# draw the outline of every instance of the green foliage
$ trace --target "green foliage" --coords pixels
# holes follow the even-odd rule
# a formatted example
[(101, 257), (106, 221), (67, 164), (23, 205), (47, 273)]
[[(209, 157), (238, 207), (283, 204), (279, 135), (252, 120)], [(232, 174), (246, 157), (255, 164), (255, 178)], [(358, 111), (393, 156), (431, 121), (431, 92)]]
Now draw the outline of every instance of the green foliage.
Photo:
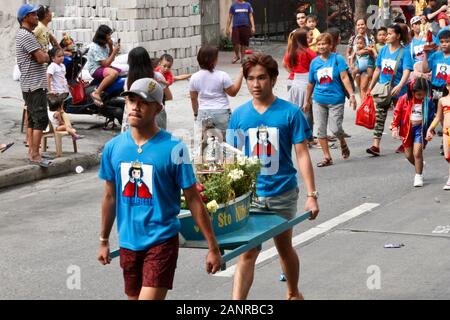
[(227, 37), (221, 37), (220, 46), (220, 50), (223, 51), (233, 51), (233, 45), (231, 39)]
[(206, 203), (211, 202), (209, 201), (215, 200), (219, 204), (228, 202), (234, 198), (234, 193), (230, 186), (230, 180), (225, 174), (221, 173), (215, 173), (209, 175), (206, 180), (203, 184), (205, 186), (205, 190), (203, 193), (207, 199)]

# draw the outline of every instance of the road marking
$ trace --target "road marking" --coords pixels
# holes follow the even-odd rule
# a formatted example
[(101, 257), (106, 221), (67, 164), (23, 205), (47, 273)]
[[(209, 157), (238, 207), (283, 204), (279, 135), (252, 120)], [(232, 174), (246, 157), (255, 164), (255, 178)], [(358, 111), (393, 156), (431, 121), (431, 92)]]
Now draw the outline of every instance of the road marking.
[[(357, 207), (340, 215), (321, 224), (308, 230), (307, 231), (296, 236), (292, 239), (293, 247), (295, 247), (303, 243), (307, 242), (320, 236), (334, 229), (338, 226), (379, 206), (381, 204), (373, 203), (365, 203)], [(276, 248), (273, 247), (260, 253), (256, 262), (256, 266), (257, 265), (277, 255), (278, 255)], [(215, 276), (222, 277), (232, 277), (234, 274), (237, 265), (233, 265), (228, 268), (224, 271), (215, 274)]]

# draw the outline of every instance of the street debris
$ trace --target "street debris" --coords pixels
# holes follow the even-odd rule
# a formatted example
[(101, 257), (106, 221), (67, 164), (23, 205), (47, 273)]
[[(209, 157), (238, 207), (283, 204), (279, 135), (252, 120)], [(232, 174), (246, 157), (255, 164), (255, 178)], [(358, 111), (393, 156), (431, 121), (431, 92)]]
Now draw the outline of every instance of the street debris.
[(400, 248), (406, 246), (403, 244), (386, 244), (385, 243), (384, 248)]
[(75, 169), (76, 173), (79, 174), (83, 173), (84, 172), (84, 168), (81, 166), (77, 166)]

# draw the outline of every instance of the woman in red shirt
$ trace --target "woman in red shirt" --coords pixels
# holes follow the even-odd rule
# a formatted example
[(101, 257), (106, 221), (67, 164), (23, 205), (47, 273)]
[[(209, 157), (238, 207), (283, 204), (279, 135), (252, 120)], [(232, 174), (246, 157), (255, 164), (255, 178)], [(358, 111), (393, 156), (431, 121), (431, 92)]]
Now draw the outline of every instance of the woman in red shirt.
[[(288, 94), (288, 100), (292, 103), (299, 106), (304, 111), (303, 107), (306, 94), (306, 89), (308, 84), (308, 80), (310, 65), (312, 60), (317, 57), (316, 53), (309, 48), (307, 37), (309, 30), (305, 28), (299, 28), (292, 34), (292, 40), (288, 46), (288, 49), (283, 60), (283, 65), (290, 73), (289, 79), (293, 80), (292, 81)], [(305, 115), (312, 131), (313, 129), (314, 121), (312, 108), (309, 108)]]

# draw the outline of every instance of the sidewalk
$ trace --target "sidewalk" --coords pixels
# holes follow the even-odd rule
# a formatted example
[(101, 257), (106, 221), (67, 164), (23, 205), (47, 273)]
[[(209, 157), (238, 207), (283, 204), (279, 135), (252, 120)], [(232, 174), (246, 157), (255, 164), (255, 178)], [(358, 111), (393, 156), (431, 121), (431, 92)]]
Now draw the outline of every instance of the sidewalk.
[[(63, 138), (63, 157), (53, 160), (53, 166), (47, 169), (43, 169), (36, 165), (29, 165), (27, 159), (27, 149), (23, 143), (25, 135), (20, 132), (23, 103), (19, 82), (12, 81), (12, 73), (13, 65), (3, 65), (0, 69), (0, 81), (2, 85), (0, 92), (0, 117), (4, 120), (0, 122), (0, 143), (16, 143), (4, 153), (0, 153), (0, 189), (59, 175), (74, 172), (77, 166), (81, 166), (85, 169), (93, 167), (99, 164), (101, 151), (105, 143), (119, 133), (119, 129), (112, 131), (102, 131), (104, 117), (82, 115), (70, 115), (72, 123), (82, 136), (86, 138), (77, 141), (79, 153), (74, 154), (70, 138)], [(167, 102), (166, 110), (168, 114), (168, 130), (178, 136), (184, 135), (186, 131), (193, 133), (193, 116), (187, 81), (181, 81), (175, 83), (171, 88), (175, 100)], [(275, 57), (279, 64), (280, 74), (275, 90), (275, 94), (283, 98), (287, 97), (286, 85), (287, 73), (282, 66), (281, 60), (286, 49), (286, 43), (276, 42), (265, 45), (254, 45), (251, 49), (255, 52), (264, 52), (269, 53)], [(225, 71), (235, 80), (240, 70), (240, 64), (231, 64), (234, 52), (220, 52), (218, 69)], [(232, 109), (248, 101), (250, 95), (244, 81), (242, 88), (237, 97), (229, 98)], [(49, 139), (49, 149), (47, 153), (50, 157), (55, 155), (54, 139)]]
[[(77, 141), (78, 153), (73, 153), (73, 147), (70, 137), (63, 137), (63, 157), (53, 160), (53, 166), (45, 169), (28, 163), (27, 156), (28, 149), (23, 142), (25, 138), (25, 133), (20, 133), (23, 108), (23, 102), (19, 82), (12, 81), (12, 66), (5, 66), (0, 71), (0, 81), (1, 85), (0, 96), (0, 116), (2, 120), (0, 124), (0, 143), (6, 143), (15, 142), (12, 147), (0, 155), (0, 189), (59, 175), (74, 172), (77, 166), (81, 166), (85, 169), (98, 165), (100, 161), (99, 155), (105, 143), (115, 135), (119, 133), (119, 129), (106, 131), (102, 129), (104, 121), (102, 117), (85, 115), (77, 116), (71, 115), (71, 120), (74, 126), (85, 138)], [(48, 139), (48, 149), (46, 153), (51, 157), (55, 157), (55, 147), (53, 139)]]

